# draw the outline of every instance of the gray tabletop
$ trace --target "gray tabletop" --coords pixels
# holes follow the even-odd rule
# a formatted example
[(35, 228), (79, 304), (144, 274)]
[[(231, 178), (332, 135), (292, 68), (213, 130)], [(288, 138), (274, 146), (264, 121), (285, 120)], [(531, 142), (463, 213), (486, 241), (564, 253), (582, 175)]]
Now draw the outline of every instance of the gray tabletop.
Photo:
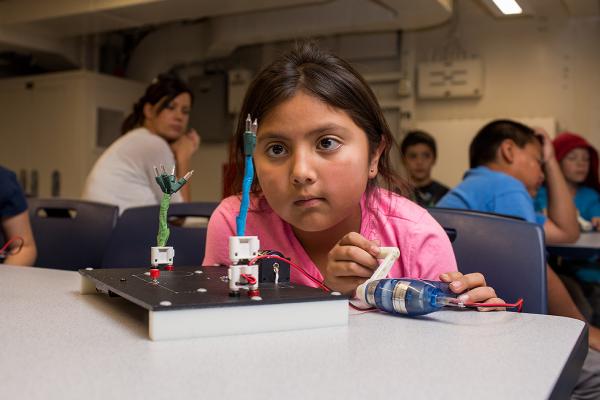
[(574, 243), (570, 243), (552, 244), (547, 246), (550, 253), (561, 256), (572, 257), (586, 258), (600, 255), (600, 232), (588, 232), (586, 233), (581, 233), (579, 239)]
[(3, 398), (53, 399), (89, 398), (174, 399), (196, 398), (293, 399), (361, 399), (397, 398), (418, 399), (513, 398), (544, 399), (552, 393), (573, 351), (586, 335), (583, 322), (567, 318), (504, 312), (442, 311), (420, 319), (409, 319), (375, 312), (351, 315), (348, 326), (344, 327), (174, 341), (154, 342), (147, 339), (145, 311), (119, 298), (79, 294), (79, 275), (75, 272), (0, 266), (0, 388)]

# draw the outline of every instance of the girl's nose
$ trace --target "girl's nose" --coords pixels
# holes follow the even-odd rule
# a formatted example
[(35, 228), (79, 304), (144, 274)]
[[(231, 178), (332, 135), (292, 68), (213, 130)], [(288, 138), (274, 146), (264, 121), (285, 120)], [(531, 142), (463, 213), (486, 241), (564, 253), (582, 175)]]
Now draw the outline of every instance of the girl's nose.
[(316, 180), (316, 174), (314, 168), (310, 155), (304, 153), (300, 151), (296, 151), (291, 161), (292, 162), (290, 175), (292, 183), (295, 185), (302, 185), (314, 183)]

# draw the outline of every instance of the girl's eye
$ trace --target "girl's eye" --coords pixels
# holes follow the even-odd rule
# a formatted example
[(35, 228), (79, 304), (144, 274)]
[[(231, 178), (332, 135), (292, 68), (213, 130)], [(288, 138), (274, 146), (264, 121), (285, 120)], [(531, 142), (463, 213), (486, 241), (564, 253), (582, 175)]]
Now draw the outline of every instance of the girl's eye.
[(286, 154), (286, 150), (284, 146), (282, 144), (276, 143), (275, 144), (269, 145), (266, 150), (267, 155), (271, 157), (280, 157)]
[(341, 143), (335, 139), (333, 138), (324, 138), (320, 140), (317, 147), (322, 150), (331, 151), (338, 149), (341, 145)]

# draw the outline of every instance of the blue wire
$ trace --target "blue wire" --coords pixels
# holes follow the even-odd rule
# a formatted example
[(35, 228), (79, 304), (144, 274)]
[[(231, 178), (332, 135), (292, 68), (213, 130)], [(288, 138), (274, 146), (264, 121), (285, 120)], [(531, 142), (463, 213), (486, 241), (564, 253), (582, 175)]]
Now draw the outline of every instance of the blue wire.
[(240, 206), (240, 210), (239, 214), (236, 219), (237, 236), (244, 236), (245, 232), (247, 214), (249, 206), (250, 189), (253, 179), (254, 171), (253, 166), (252, 155), (247, 155), (245, 158), (245, 170), (242, 188), (242, 198)]

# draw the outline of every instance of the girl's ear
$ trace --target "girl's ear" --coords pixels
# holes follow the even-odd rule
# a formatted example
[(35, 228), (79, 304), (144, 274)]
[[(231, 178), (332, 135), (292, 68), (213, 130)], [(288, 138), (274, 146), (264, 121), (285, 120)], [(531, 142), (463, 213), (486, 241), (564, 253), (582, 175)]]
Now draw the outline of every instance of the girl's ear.
[(149, 103), (145, 103), (143, 107), (143, 111), (144, 117), (145, 120), (150, 119), (154, 116), (154, 112), (153, 108), (155, 108)]
[(500, 144), (497, 155), (498, 159), (497, 161), (503, 161), (509, 164), (513, 163), (515, 156), (515, 151), (516, 143), (510, 139), (506, 139)]
[(380, 143), (371, 158), (369, 165), (368, 177), (371, 179), (375, 178), (378, 174), (378, 163), (381, 156), (384, 150), (386, 145), (385, 138), (382, 137), (382, 139)]

